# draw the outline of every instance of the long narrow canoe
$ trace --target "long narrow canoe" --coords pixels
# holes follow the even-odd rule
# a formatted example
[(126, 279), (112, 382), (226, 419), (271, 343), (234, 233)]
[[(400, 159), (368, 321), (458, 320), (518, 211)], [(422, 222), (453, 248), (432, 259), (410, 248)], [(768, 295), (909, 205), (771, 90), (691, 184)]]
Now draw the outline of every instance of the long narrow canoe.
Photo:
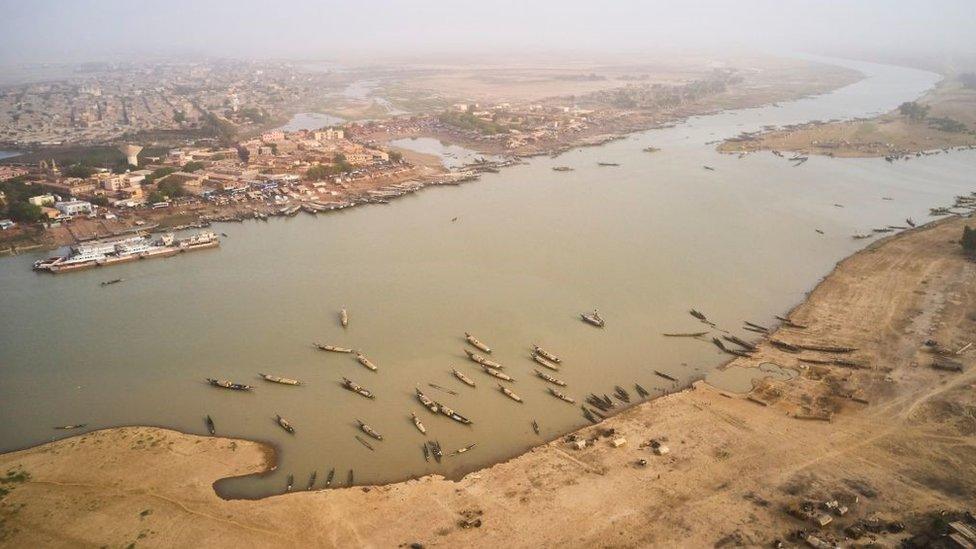
[(357, 353), (356, 357), (358, 362), (367, 368), (373, 371), (377, 371), (377, 367), (362, 353)]
[(484, 352), (489, 354), (492, 352), (491, 349), (477, 338), (465, 331), (465, 337), (468, 343), (480, 350)]
[(349, 322), (347, 310), (344, 308), (342, 308), (340, 314), (340, 320), (341, 324), (344, 328), (348, 327), (348, 320)]
[(550, 362), (540, 355), (538, 354), (533, 354), (532, 357), (533, 360), (544, 367), (556, 371), (560, 370), (558, 366)]
[(521, 397), (509, 389), (498, 383), (498, 388), (504, 395), (517, 402), (524, 403)]
[(376, 431), (370, 426), (361, 420), (357, 419), (356, 420), (358, 423), (361, 430), (368, 435), (374, 439), (382, 441), (383, 439), (382, 435)]
[(413, 422), (418, 430), (423, 434), (426, 434), (426, 428), (420, 419), (415, 413), (411, 412)]
[(549, 386), (548, 390), (552, 395), (559, 399), (571, 404), (575, 404), (575, 399), (572, 398), (550, 387)]
[(484, 366), (495, 369), (503, 369), (502, 365), (496, 362), (490, 360), (467, 349), (464, 349), (465, 352), (470, 359), (475, 362)]
[(237, 383), (232, 382), (228, 380), (217, 379), (211, 378), (207, 378), (207, 382), (212, 385), (217, 387), (234, 390), (243, 391), (248, 391), (254, 388), (249, 385)]
[(548, 382), (552, 383), (556, 385), (565, 387), (567, 385), (565, 381), (555, 378), (543, 372), (537, 371), (539, 370), (534, 370), (535, 374), (542, 379)]
[(341, 353), (352, 353), (353, 349), (329, 345), (314, 343), (315, 347), (321, 350), (326, 351)]
[(487, 374), (499, 379), (510, 382), (514, 382), (516, 380), (508, 375), (504, 373), (488, 367), (483, 365), (483, 369)]
[(302, 384), (302, 382), (298, 380), (267, 374), (259, 373), (258, 375), (267, 381), (281, 384), (297, 386)]
[(453, 372), (455, 377), (467, 385), (472, 387), (476, 386), (475, 382), (468, 377), (464, 374), (455, 368), (454, 367)]
[(554, 363), (560, 363), (561, 359), (557, 356), (543, 349), (537, 345), (533, 345), (533, 349), (536, 354)]
[(294, 428), (286, 419), (279, 415), (276, 415), (276, 420), (280, 427), (290, 434), (294, 434), (295, 430)]
[(342, 378), (342, 386), (347, 389), (360, 395), (370, 399), (374, 399), (375, 397), (371, 391), (360, 385), (352, 381), (347, 378)]
[(438, 404), (424, 394), (419, 388), (416, 388), (416, 392), (418, 399), (421, 403), (423, 405), (433, 413), (438, 413), (439, 409)]

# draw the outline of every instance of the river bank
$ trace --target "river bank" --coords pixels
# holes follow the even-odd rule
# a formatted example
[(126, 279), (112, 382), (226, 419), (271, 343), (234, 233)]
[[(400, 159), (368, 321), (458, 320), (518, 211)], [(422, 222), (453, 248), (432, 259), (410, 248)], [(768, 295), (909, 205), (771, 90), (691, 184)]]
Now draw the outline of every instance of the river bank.
[(915, 102), (927, 109), (926, 118), (917, 120), (903, 114), (897, 109), (875, 117), (838, 121), (816, 121), (742, 135), (723, 141), (717, 149), (725, 153), (747, 153), (761, 151), (781, 151), (805, 155), (820, 155), (838, 157), (884, 157), (893, 160), (956, 150), (969, 150), (976, 146), (976, 88), (967, 87), (956, 78), (947, 77)]
[[(930, 339), (951, 350), (964, 347), (976, 329), (976, 290), (972, 285), (976, 264), (962, 255), (956, 242), (967, 219), (952, 218), (892, 236), (842, 261), (789, 316), (806, 329), (779, 327), (753, 357), (736, 359), (730, 367), (750, 369), (768, 361), (799, 371), (794, 381), (763, 381), (746, 397), (723, 392), (704, 384), (636, 406), (571, 436), (595, 441), (590, 447), (573, 451), (564, 436), (518, 457), (451, 482), (435, 476), (394, 484), (298, 493), (251, 501), (219, 499), (211, 485), (222, 477), (263, 472), (268, 466), (268, 446), (254, 442), (187, 435), (163, 429), (136, 427), (100, 431), (0, 456), (4, 479), (2, 539), (6, 546), (114, 545), (393, 546), (418, 542), (426, 546), (659, 545), (694, 547), (730, 543), (765, 545), (812, 524), (788, 516), (783, 509), (804, 500), (838, 499), (850, 509), (817, 535), (842, 540), (845, 527), (870, 519), (904, 524), (905, 532), (868, 534), (872, 540), (888, 545), (929, 528), (935, 511), (964, 509), (976, 496), (976, 436), (973, 350), (956, 356), (966, 367), (961, 373), (934, 370), (924, 342)], [(802, 362), (799, 358), (833, 359), (831, 353), (789, 353), (768, 343), (771, 338), (797, 344), (819, 343), (857, 347), (847, 358), (858, 367)], [(642, 445), (653, 439), (671, 449), (659, 456)], [(620, 438), (627, 441), (616, 448), (609, 441)], [(829, 421), (804, 419), (824, 415)]]

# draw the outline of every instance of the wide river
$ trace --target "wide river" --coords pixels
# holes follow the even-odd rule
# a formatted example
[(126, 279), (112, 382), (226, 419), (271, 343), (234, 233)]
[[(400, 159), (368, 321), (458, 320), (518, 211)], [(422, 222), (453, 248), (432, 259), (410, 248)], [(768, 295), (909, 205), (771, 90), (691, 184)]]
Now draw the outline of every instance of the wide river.
[[(740, 158), (718, 154), (708, 142), (766, 125), (877, 114), (920, 95), (938, 80), (934, 74), (904, 68), (834, 60), (865, 72), (867, 79), (829, 94), (774, 106), (695, 117), (676, 127), (645, 132), (601, 147), (575, 150), (556, 158), (541, 157), (462, 186), (430, 189), (383, 206), (360, 207), (332, 214), (219, 226), (228, 236), (217, 250), (56, 276), (32, 273), (31, 262), (47, 253), (0, 259), (0, 450), (18, 449), (70, 434), (52, 427), (86, 422), (87, 429), (146, 424), (204, 434), (204, 415), (212, 415), (220, 435), (268, 441), (280, 448), (279, 470), (266, 476), (234, 479), (221, 485), (222, 494), (249, 498), (281, 492), (290, 472), (302, 488), (314, 469), (320, 486), (328, 469), (343, 483), (350, 468), (360, 484), (384, 483), (435, 472), (453, 477), (510, 457), (586, 423), (578, 408), (551, 397), (528, 357), (533, 342), (563, 356), (560, 376), (573, 398), (639, 383), (656, 393), (672, 388), (652, 370), (666, 371), (685, 381), (703, 376), (727, 358), (707, 342), (661, 337), (662, 332), (702, 330), (686, 311), (693, 306), (742, 337), (741, 321), (768, 323), (794, 306), (841, 259), (869, 243), (850, 236), (912, 217), (927, 222), (928, 207), (950, 203), (953, 196), (975, 190), (976, 152), (956, 152), (891, 164), (883, 160), (812, 158), (800, 168), (767, 152)], [(463, 355), (465, 330), (491, 344), (525, 403), (512, 402)], [(447, 452), (477, 442), (475, 449), (439, 464), (425, 462), (410, 414), (415, 411)], [(475, 421), (467, 427), (423, 410), (412, 394), (416, 385)], [(351, 357), (314, 350), (313, 340), (362, 349), (380, 369), (370, 373)], [(358, 417), (385, 435), (372, 452), (356, 441)], [(216, 389), (203, 382), (208, 375), (254, 384), (251, 394)], [(339, 387), (342, 375), (369, 387), (377, 396), (372, 402)], [(302, 379), (305, 386), (287, 387), (258, 380), (258, 371)], [(602, 331), (580, 322), (578, 313), (598, 307), (608, 324)], [(290, 419), (298, 432), (291, 436), (275, 425), (275, 413)], [(475, 390), (451, 377), (454, 366), (478, 382)], [(351, 314), (348, 330), (339, 325), (336, 312), (345, 305)], [(125, 282), (102, 288), (98, 282), (119, 276)], [(574, 167), (572, 172), (552, 172), (558, 164)], [(429, 382), (451, 389), (456, 396), (428, 386)], [(541, 437), (532, 433), (532, 419), (541, 425)], [(619, 167), (598, 167), (597, 162), (619, 162)]]

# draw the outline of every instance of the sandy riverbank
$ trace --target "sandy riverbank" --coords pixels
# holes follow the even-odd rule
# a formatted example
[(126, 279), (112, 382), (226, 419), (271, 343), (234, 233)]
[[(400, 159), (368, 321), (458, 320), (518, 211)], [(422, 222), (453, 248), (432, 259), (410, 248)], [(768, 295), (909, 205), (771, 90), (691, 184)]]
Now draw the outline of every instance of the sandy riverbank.
[[(976, 328), (976, 264), (961, 255), (957, 241), (966, 220), (955, 218), (888, 238), (843, 261), (790, 315), (804, 330), (780, 328), (773, 337), (787, 342), (848, 345), (859, 349), (845, 358), (862, 368), (799, 362), (798, 358), (828, 359), (833, 355), (815, 352), (787, 353), (762, 342), (757, 356), (732, 362), (732, 367), (753, 367), (768, 361), (803, 372), (794, 382), (763, 382), (751, 395), (769, 406), (702, 385), (627, 410), (597, 426), (581, 429), (577, 437), (600, 437), (590, 449), (573, 450), (562, 438), (455, 482), (433, 477), (387, 486), (297, 493), (254, 501), (224, 501), (215, 494), (212, 484), (223, 477), (259, 472), (267, 468), (267, 447), (254, 442), (187, 435), (163, 429), (139, 427), (104, 430), (0, 456), (0, 474), (6, 475), (0, 507), (0, 543), (6, 546), (349, 546), (392, 547), (416, 542), (428, 546), (659, 546), (765, 545), (809, 524), (786, 515), (783, 507), (806, 498), (848, 501), (852, 511), (823, 530), (840, 540), (844, 527), (871, 516), (907, 524), (908, 533), (872, 535), (888, 546), (931, 523), (930, 511), (962, 508), (976, 500), (976, 350), (956, 356), (967, 367), (961, 374), (931, 370), (932, 355), (922, 349), (927, 338), (957, 350), (973, 339)], [(653, 438), (664, 440), (672, 453), (659, 457), (638, 445)], [(628, 442), (616, 449), (599, 433), (612, 428)], [(480, 527), (461, 528), (459, 520), (480, 520)], [(797, 419), (829, 414), (831, 421)]]
[[(827, 122), (819, 121), (742, 136), (724, 141), (717, 149), (722, 152), (733, 153), (754, 152), (764, 150), (787, 151), (794, 153), (846, 157), (902, 157), (929, 151), (976, 146), (976, 88), (968, 88), (954, 78), (947, 78), (917, 101), (929, 108), (926, 120), (917, 121), (903, 115), (897, 110), (872, 118)], [(945, 128), (954, 123), (959, 125), (950, 131)]]

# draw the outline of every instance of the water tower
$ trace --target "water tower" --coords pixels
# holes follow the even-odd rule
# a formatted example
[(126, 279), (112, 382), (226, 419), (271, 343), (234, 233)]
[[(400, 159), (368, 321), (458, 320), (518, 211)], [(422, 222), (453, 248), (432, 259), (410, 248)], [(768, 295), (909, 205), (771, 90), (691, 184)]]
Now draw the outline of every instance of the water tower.
[(126, 159), (128, 164), (135, 167), (138, 167), (138, 156), (139, 152), (144, 148), (136, 145), (124, 144), (119, 147), (119, 151), (126, 155)]

